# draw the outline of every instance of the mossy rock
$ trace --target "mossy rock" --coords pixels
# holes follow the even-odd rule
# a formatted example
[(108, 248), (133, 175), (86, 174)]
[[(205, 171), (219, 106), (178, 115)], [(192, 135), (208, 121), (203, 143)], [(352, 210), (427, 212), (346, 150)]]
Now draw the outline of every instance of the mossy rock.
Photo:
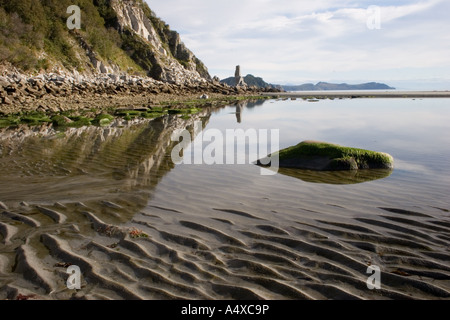
[(185, 110), (181, 109), (170, 109), (169, 108), (168, 113), (172, 115), (175, 114), (181, 114), (185, 113)]
[(109, 126), (111, 124), (111, 120), (107, 118), (102, 118), (104, 119), (100, 119), (98, 123), (98, 125), (102, 127), (107, 126)]
[(28, 113), (21, 117), (21, 118), (20, 122), (23, 123), (34, 125), (38, 125), (36, 124), (51, 122), (51, 120), (45, 113), (33, 112), (32, 113)]
[(90, 126), (92, 123), (93, 119), (81, 116), (76, 116), (74, 117), (70, 117), (70, 118), (73, 122), (68, 125), (71, 127), (77, 127)]
[(165, 113), (165, 111), (163, 107), (151, 107), (149, 111), (149, 112), (154, 113)]
[(202, 110), (198, 108), (191, 108), (190, 110), (189, 108), (189, 113), (192, 114), (196, 114), (200, 112)]
[(152, 119), (160, 117), (164, 115), (164, 113), (154, 112), (143, 112), (141, 115), (142, 118), (147, 119)]
[(117, 109), (115, 113), (117, 116), (121, 116), (125, 117), (128, 116), (132, 117), (136, 117), (140, 116), (142, 112), (146, 112), (145, 111), (132, 109)]
[(19, 116), (7, 116), (9, 117), (1, 118), (0, 119), (0, 128), (5, 128), (18, 125), (19, 124), (21, 120)]
[(64, 115), (57, 115), (52, 117), (52, 122), (55, 127), (62, 127), (69, 126), (69, 125), (74, 122), (69, 118)]
[(6, 119), (0, 119), (0, 128), (4, 128), (9, 127), (14, 125), (15, 124), (10, 121)]
[(97, 115), (95, 119), (93, 120), (93, 124), (100, 126), (106, 126), (110, 125), (114, 118), (113, 116), (109, 114), (103, 113), (104, 114)]
[[(378, 152), (355, 148), (347, 147), (329, 143), (316, 141), (304, 141), (295, 146), (290, 147), (279, 151), (279, 168), (294, 168), (310, 170), (327, 171), (351, 170), (366, 169), (393, 169), (394, 165), (394, 160), (392, 156), (386, 153)], [(266, 162), (261, 159), (256, 163), (259, 165)]]
[(169, 109), (168, 112), (170, 114), (195, 114), (200, 112), (202, 110), (198, 108), (182, 108), (180, 109)]

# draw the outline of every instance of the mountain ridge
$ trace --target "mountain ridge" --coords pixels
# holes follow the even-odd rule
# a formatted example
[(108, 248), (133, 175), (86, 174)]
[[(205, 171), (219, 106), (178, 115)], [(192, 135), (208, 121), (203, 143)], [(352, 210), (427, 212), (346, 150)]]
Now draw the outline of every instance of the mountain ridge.
[[(364, 83), (360, 84), (355, 84), (339, 83), (319, 82), (316, 84), (311, 83), (307, 83), (299, 85), (287, 85), (271, 84), (266, 82), (260, 77), (256, 77), (253, 75), (249, 74), (243, 78), (245, 82), (248, 86), (255, 86), (261, 88), (267, 89), (268, 88), (281, 89), (285, 91), (316, 91), (339, 90), (391, 90), (396, 89), (383, 83), (371, 82)], [(233, 86), (235, 77), (229, 77), (222, 80), (220, 82), (228, 85)]]
[[(273, 85), (266, 82), (260, 77), (256, 77), (251, 74), (249, 74), (244, 77), (244, 81), (246, 85), (251, 87), (255, 86), (259, 88), (265, 88), (263, 89), (270, 88), (276, 88), (280, 86), (276, 85)], [(234, 86), (235, 82), (235, 77), (229, 77), (220, 81), (221, 83), (226, 84), (230, 86)]]
[(344, 83), (338, 83), (340, 84), (325, 82), (319, 82), (316, 84), (308, 83), (300, 85), (282, 85), (283, 89), (287, 91), (317, 91), (340, 90), (391, 90), (396, 89), (383, 83), (371, 82), (364, 83), (360, 84), (353, 84), (355, 85)]

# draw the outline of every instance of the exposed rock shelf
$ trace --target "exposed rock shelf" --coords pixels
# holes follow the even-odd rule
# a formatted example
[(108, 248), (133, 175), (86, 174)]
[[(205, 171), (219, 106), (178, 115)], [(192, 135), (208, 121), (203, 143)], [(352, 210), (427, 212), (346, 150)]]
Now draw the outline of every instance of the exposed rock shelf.
[(0, 78), (0, 114), (7, 114), (30, 111), (49, 112), (57, 112), (71, 110), (81, 110), (95, 108), (99, 109), (117, 106), (130, 105), (139, 105), (162, 101), (198, 98), (205, 93), (210, 97), (214, 97), (218, 95), (240, 95), (253, 94), (263, 91), (254, 87), (231, 87), (227, 85), (204, 80), (183, 84), (172, 84), (156, 80), (149, 77), (141, 77), (125, 75), (107, 74), (101, 74), (94, 76), (85, 76), (77, 74), (58, 74), (54, 73), (29, 76), (16, 72), (6, 72)]

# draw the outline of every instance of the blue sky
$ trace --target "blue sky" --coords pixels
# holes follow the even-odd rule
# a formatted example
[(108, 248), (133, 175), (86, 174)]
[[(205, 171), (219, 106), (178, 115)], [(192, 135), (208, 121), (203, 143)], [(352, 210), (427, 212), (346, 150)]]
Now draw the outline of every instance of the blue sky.
[(233, 75), (235, 66), (240, 64), (243, 75), (250, 74), (262, 77), (268, 82), (282, 84), (299, 84), (307, 82), (327, 81), (357, 83), (369, 81), (384, 82), (401, 88), (450, 89), (450, 0), (353, 1), (349, 0), (318, 0), (314, 1), (294, 0), (232, 0), (222, 1), (200, 0), (146, 0), (152, 10), (174, 30), (179, 32), (183, 41), (207, 66), (212, 76), (217, 75), (221, 79)]

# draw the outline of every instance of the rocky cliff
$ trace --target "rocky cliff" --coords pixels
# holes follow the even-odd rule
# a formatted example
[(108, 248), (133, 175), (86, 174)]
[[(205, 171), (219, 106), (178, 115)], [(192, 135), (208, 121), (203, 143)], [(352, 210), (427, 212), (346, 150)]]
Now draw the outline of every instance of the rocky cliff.
[(109, 0), (75, 1), (81, 10), (81, 29), (69, 30), (66, 24), (68, 17), (67, 8), (75, 3), (70, 0), (51, 1), (39, 0), (0, 0), (0, 64), (9, 63), (21, 70), (30, 72), (41, 71), (56, 71), (77, 74), (131, 74), (151, 77), (165, 82), (181, 84), (210, 81), (211, 78), (206, 67), (182, 42), (179, 34), (173, 30), (153, 12), (143, 0)]
[(110, 4), (117, 16), (117, 21), (120, 32), (131, 32), (139, 37), (150, 46), (149, 52), (153, 66), (151, 73), (156, 79), (173, 83), (181, 83), (203, 79), (212, 80), (205, 66), (184, 44), (181, 40), (180, 35), (175, 31), (170, 30), (169, 26), (155, 16), (155, 15), (147, 6), (144, 2), (137, 0), (110, 0)]

